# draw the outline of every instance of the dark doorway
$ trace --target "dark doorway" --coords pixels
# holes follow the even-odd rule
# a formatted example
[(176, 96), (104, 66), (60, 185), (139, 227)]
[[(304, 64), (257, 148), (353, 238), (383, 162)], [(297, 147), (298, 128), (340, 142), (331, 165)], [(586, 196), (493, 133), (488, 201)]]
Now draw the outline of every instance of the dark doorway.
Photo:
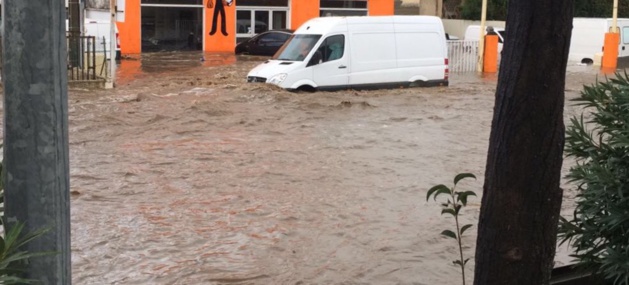
[(192, 7), (159, 7), (151, 6), (149, 7), (142, 7), (141, 14), (142, 12), (142, 52), (170, 51), (191, 50), (202, 50), (203, 36), (203, 16), (203, 9)]

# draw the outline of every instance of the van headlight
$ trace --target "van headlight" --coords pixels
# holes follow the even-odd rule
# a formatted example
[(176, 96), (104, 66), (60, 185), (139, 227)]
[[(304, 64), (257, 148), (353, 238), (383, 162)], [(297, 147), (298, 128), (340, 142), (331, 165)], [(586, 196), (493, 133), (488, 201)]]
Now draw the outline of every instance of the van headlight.
[(287, 76), (287, 74), (285, 73), (281, 73), (276, 75), (275, 75), (269, 79), (268, 83), (274, 84), (277, 85), (281, 84), (285, 79)]

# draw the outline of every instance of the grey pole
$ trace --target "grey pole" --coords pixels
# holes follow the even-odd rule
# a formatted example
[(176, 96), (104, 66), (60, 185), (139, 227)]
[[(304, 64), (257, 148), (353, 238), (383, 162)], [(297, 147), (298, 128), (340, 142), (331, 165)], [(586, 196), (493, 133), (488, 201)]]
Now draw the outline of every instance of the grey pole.
[(65, 25), (65, 1), (55, 0), (3, 0), (4, 37), (3, 42), (4, 125), (5, 215), (9, 228), (17, 221), (25, 223), (27, 232), (45, 228), (50, 229), (45, 235), (27, 244), (23, 249), (32, 252), (55, 252), (55, 254), (34, 258), (27, 264), (25, 277), (38, 280), (44, 285), (51, 284), (66, 285), (71, 283), (70, 238), (69, 164), (68, 141), (68, 112)]

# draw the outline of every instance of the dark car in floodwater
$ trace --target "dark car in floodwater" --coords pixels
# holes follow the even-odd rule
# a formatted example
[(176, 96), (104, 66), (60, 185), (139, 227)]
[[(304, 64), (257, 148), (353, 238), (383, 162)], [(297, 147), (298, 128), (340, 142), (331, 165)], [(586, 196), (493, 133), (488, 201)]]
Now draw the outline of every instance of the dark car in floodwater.
[(260, 55), (267, 56), (273, 56), (288, 39), (289, 39), (293, 32), (293, 30), (281, 29), (276, 30), (272, 30), (261, 33), (237, 44), (235, 48), (235, 53), (238, 54)]

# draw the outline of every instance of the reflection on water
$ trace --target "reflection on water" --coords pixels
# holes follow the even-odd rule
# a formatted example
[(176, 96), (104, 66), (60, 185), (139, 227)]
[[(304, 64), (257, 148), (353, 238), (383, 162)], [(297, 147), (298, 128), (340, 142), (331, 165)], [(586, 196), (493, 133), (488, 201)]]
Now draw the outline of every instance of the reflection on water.
[(209, 67), (224, 66), (232, 64), (236, 62), (236, 56), (232, 53), (206, 53), (195, 51), (177, 51), (173, 52), (145, 53), (135, 56), (130, 56), (123, 58), (117, 66), (116, 75), (116, 82), (123, 85), (133, 80), (156, 73), (184, 73), (192, 68), (201, 67)]

